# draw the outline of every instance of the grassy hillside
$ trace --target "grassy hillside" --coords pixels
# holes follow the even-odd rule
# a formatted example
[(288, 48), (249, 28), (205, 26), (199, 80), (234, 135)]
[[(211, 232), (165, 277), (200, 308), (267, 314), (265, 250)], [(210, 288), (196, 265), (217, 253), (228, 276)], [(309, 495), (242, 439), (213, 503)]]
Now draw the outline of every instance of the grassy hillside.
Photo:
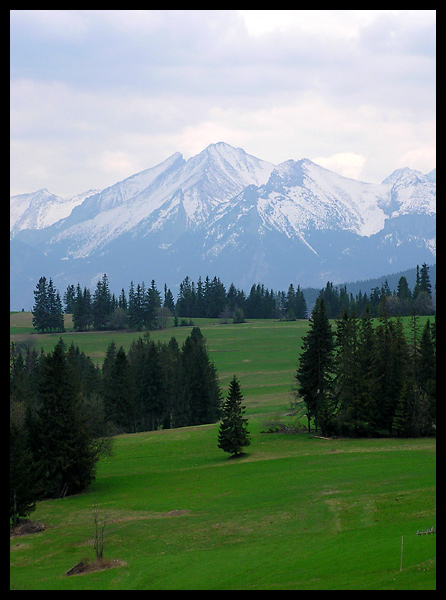
[[(11, 540), (11, 585), (13, 589), (433, 589), (435, 585), (435, 535), (416, 536), (416, 532), (435, 523), (435, 444), (434, 440), (322, 440), (303, 435), (260, 434), (254, 422), (253, 442), (245, 459), (231, 460), (216, 448), (217, 426), (209, 426), (123, 436), (117, 438), (114, 456), (100, 463), (97, 478), (87, 493), (75, 497), (40, 503), (33, 518), (49, 526), (45, 531)], [(63, 574), (80, 560), (93, 557), (93, 512), (95, 505), (106, 520), (104, 557), (125, 562), (121, 567), (70, 577)], [(400, 566), (401, 536), (404, 536), (403, 570)]]
[[(271, 321), (253, 321), (249, 323), (234, 325), (221, 325), (217, 319), (194, 319), (194, 324), (200, 327), (207, 341), (209, 351), (218, 371), (222, 386), (225, 390), (234, 373), (239, 377), (249, 409), (269, 410), (276, 405), (290, 404), (290, 393), (301, 345), (301, 339), (308, 327), (308, 321), (283, 322)], [(71, 331), (61, 334), (40, 334), (32, 333), (32, 313), (13, 313), (10, 317), (11, 340), (28, 342), (38, 349), (42, 348), (47, 352), (53, 350), (54, 346), (61, 337), (68, 346), (72, 341), (101, 365), (109, 344), (113, 341), (127, 351), (133, 341), (143, 334), (143, 332), (120, 332), (114, 331), (79, 333)], [(169, 341), (170, 337), (175, 337), (181, 345), (191, 331), (191, 327), (173, 327), (163, 330), (150, 332), (151, 339)]]
[[(255, 322), (236, 326), (196, 320), (207, 340), (224, 389), (234, 373), (239, 377), (248, 410), (252, 442), (243, 458), (234, 460), (217, 448), (218, 424), (115, 437), (114, 455), (100, 461), (95, 482), (84, 494), (63, 499), (40, 502), (32, 518), (48, 526), (44, 531), (11, 539), (11, 589), (435, 589), (436, 562), (435, 535), (415, 535), (436, 523), (435, 499), (436, 487), (435, 470), (436, 448), (435, 439), (323, 440), (304, 434), (291, 435), (261, 433), (265, 419), (276, 413), (283, 413), (288, 405), (302, 337), (308, 326), (307, 322)], [(67, 577), (64, 573), (82, 559), (94, 559), (94, 535), (93, 514), (96, 507), (105, 522), (105, 558), (116, 562), (114, 568)], [(114, 333), (63, 334), (68, 344), (72, 341), (101, 361), (111, 339), (127, 348), (136, 334)], [(180, 342), (191, 332), (188, 327), (151, 333), (153, 339), (168, 339), (174, 334)], [(40, 336), (22, 333), (50, 350), (61, 335)], [(400, 567), (402, 535), (404, 540), (402, 571)]]

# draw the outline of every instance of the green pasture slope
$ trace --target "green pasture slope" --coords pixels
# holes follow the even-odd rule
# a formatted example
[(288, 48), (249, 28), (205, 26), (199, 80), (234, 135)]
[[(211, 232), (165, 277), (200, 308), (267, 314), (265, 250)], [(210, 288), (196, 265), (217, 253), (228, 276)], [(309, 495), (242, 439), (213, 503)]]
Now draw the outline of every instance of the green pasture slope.
[[(11, 539), (10, 589), (154, 589), (332, 589), (436, 589), (436, 535), (415, 535), (436, 523), (435, 439), (411, 439), (323, 440), (305, 434), (261, 434), (265, 419), (287, 411), (302, 336), (308, 327), (307, 322), (279, 323), (258, 321), (242, 325), (221, 325), (215, 322), (196, 320), (207, 340), (224, 389), (235, 372), (241, 383), (253, 438), (245, 456), (234, 461), (217, 448), (218, 424), (121, 436), (116, 437), (113, 456), (100, 460), (96, 480), (85, 493), (63, 499), (40, 502), (32, 518), (48, 526), (44, 531)], [(93, 513), (96, 507), (105, 523), (105, 556), (115, 567), (68, 577), (64, 574), (80, 560), (94, 558), (94, 536)], [(111, 339), (127, 348), (136, 334), (64, 334), (64, 339), (92, 352), (100, 362)], [(152, 339), (186, 338), (191, 328), (180, 328), (151, 333)], [(60, 335), (31, 337), (40, 339), (36, 346), (51, 350)]]

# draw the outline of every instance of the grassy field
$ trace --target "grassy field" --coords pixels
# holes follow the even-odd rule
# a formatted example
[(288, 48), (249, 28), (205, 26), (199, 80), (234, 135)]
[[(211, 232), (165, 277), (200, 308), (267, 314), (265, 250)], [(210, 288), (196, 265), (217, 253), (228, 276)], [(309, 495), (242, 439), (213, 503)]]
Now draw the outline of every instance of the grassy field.
[[(207, 341), (209, 353), (218, 371), (221, 385), (224, 391), (235, 373), (240, 381), (245, 395), (249, 411), (269, 411), (277, 405), (288, 405), (291, 399), (290, 394), (301, 345), (301, 339), (308, 329), (308, 321), (283, 322), (271, 321), (253, 321), (249, 323), (234, 325), (230, 324), (222, 325), (218, 319), (195, 319), (194, 324), (200, 327)], [(62, 338), (67, 345), (73, 343), (93, 358), (100, 365), (112, 340), (127, 351), (133, 341), (143, 334), (143, 332), (122, 332), (112, 331), (79, 333), (68, 330), (71, 324), (70, 315), (66, 321), (67, 333), (37, 334), (32, 332), (32, 314), (19, 312), (10, 314), (10, 336), (12, 340), (26, 342), (46, 352), (52, 351), (58, 340)], [(168, 341), (175, 336), (181, 346), (193, 327), (173, 327), (163, 330), (149, 332), (153, 340)]]
[[(40, 502), (32, 518), (47, 525), (45, 531), (11, 539), (11, 589), (423, 589), (436, 589), (436, 535), (415, 535), (436, 523), (435, 439), (411, 439), (323, 440), (304, 434), (261, 434), (265, 418), (287, 410), (302, 337), (309, 323), (254, 322), (235, 326), (197, 319), (220, 375), (223, 389), (234, 373), (238, 375), (247, 404), (252, 443), (243, 459), (232, 460), (217, 447), (218, 424), (130, 435), (117, 436), (113, 455), (100, 461), (95, 482), (84, 494), (63, 499)], [(94, 536), (93, 513), (96, 507), (105, 522), (105, 557), (119, 567), (67, 577), (64, 573), (82, 559), (94, 559), (93, 540)], [(111, 340), (127, 349), (135, 335), (126, 333), (78, 334), (68, 332), (62, 336), (101, 361)], [(13, 329), (15, 339), (28, 336), (49, 351), (61, 335), (41, 336)], [(152, 338), (167, 340), (174, 334), (180, 343), (191, 332), (189, 327), (151, 333)], [(401, 538), (404, 542), (401, 571)]]

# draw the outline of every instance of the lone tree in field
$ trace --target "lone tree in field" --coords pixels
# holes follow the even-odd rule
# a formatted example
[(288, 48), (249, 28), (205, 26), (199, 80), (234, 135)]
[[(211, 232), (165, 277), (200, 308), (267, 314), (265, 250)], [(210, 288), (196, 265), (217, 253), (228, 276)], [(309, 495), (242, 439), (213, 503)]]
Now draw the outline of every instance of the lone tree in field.
[(250, 436), (247, 427), (247, 419), (243, 417), (246, 408), (242, 404), (243, 397), (237, 377), (234, 375), (229, 385), (228, 395), (224, 401), (222, 409), (222, 418), (219, 431), (218, 440), (218, 447), (234, 456), (243, 455), (242, 448), (250, 444)]

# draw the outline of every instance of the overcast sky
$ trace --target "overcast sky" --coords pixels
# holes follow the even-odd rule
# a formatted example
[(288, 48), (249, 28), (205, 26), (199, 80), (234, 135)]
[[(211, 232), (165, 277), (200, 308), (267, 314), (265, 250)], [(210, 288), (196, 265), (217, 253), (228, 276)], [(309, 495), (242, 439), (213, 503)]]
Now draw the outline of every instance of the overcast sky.
[(436, 166), (435, 134), (436, 124), (435, 90), (436, 76), (436, 10), (283, 10), (277, 11), (197, 10), (11, 10), (10, 17), (11, 195), (44, 189), (61, 196), (71, 196), (92, 188), (103, 188), (159, 163), (178, 150), (187, 159), (213, 142), (224, 141), (273, 164), (306, 157), (340, 174), (369, 182), (380, 182), (396, 169), (406, 166), (427, 173)]

